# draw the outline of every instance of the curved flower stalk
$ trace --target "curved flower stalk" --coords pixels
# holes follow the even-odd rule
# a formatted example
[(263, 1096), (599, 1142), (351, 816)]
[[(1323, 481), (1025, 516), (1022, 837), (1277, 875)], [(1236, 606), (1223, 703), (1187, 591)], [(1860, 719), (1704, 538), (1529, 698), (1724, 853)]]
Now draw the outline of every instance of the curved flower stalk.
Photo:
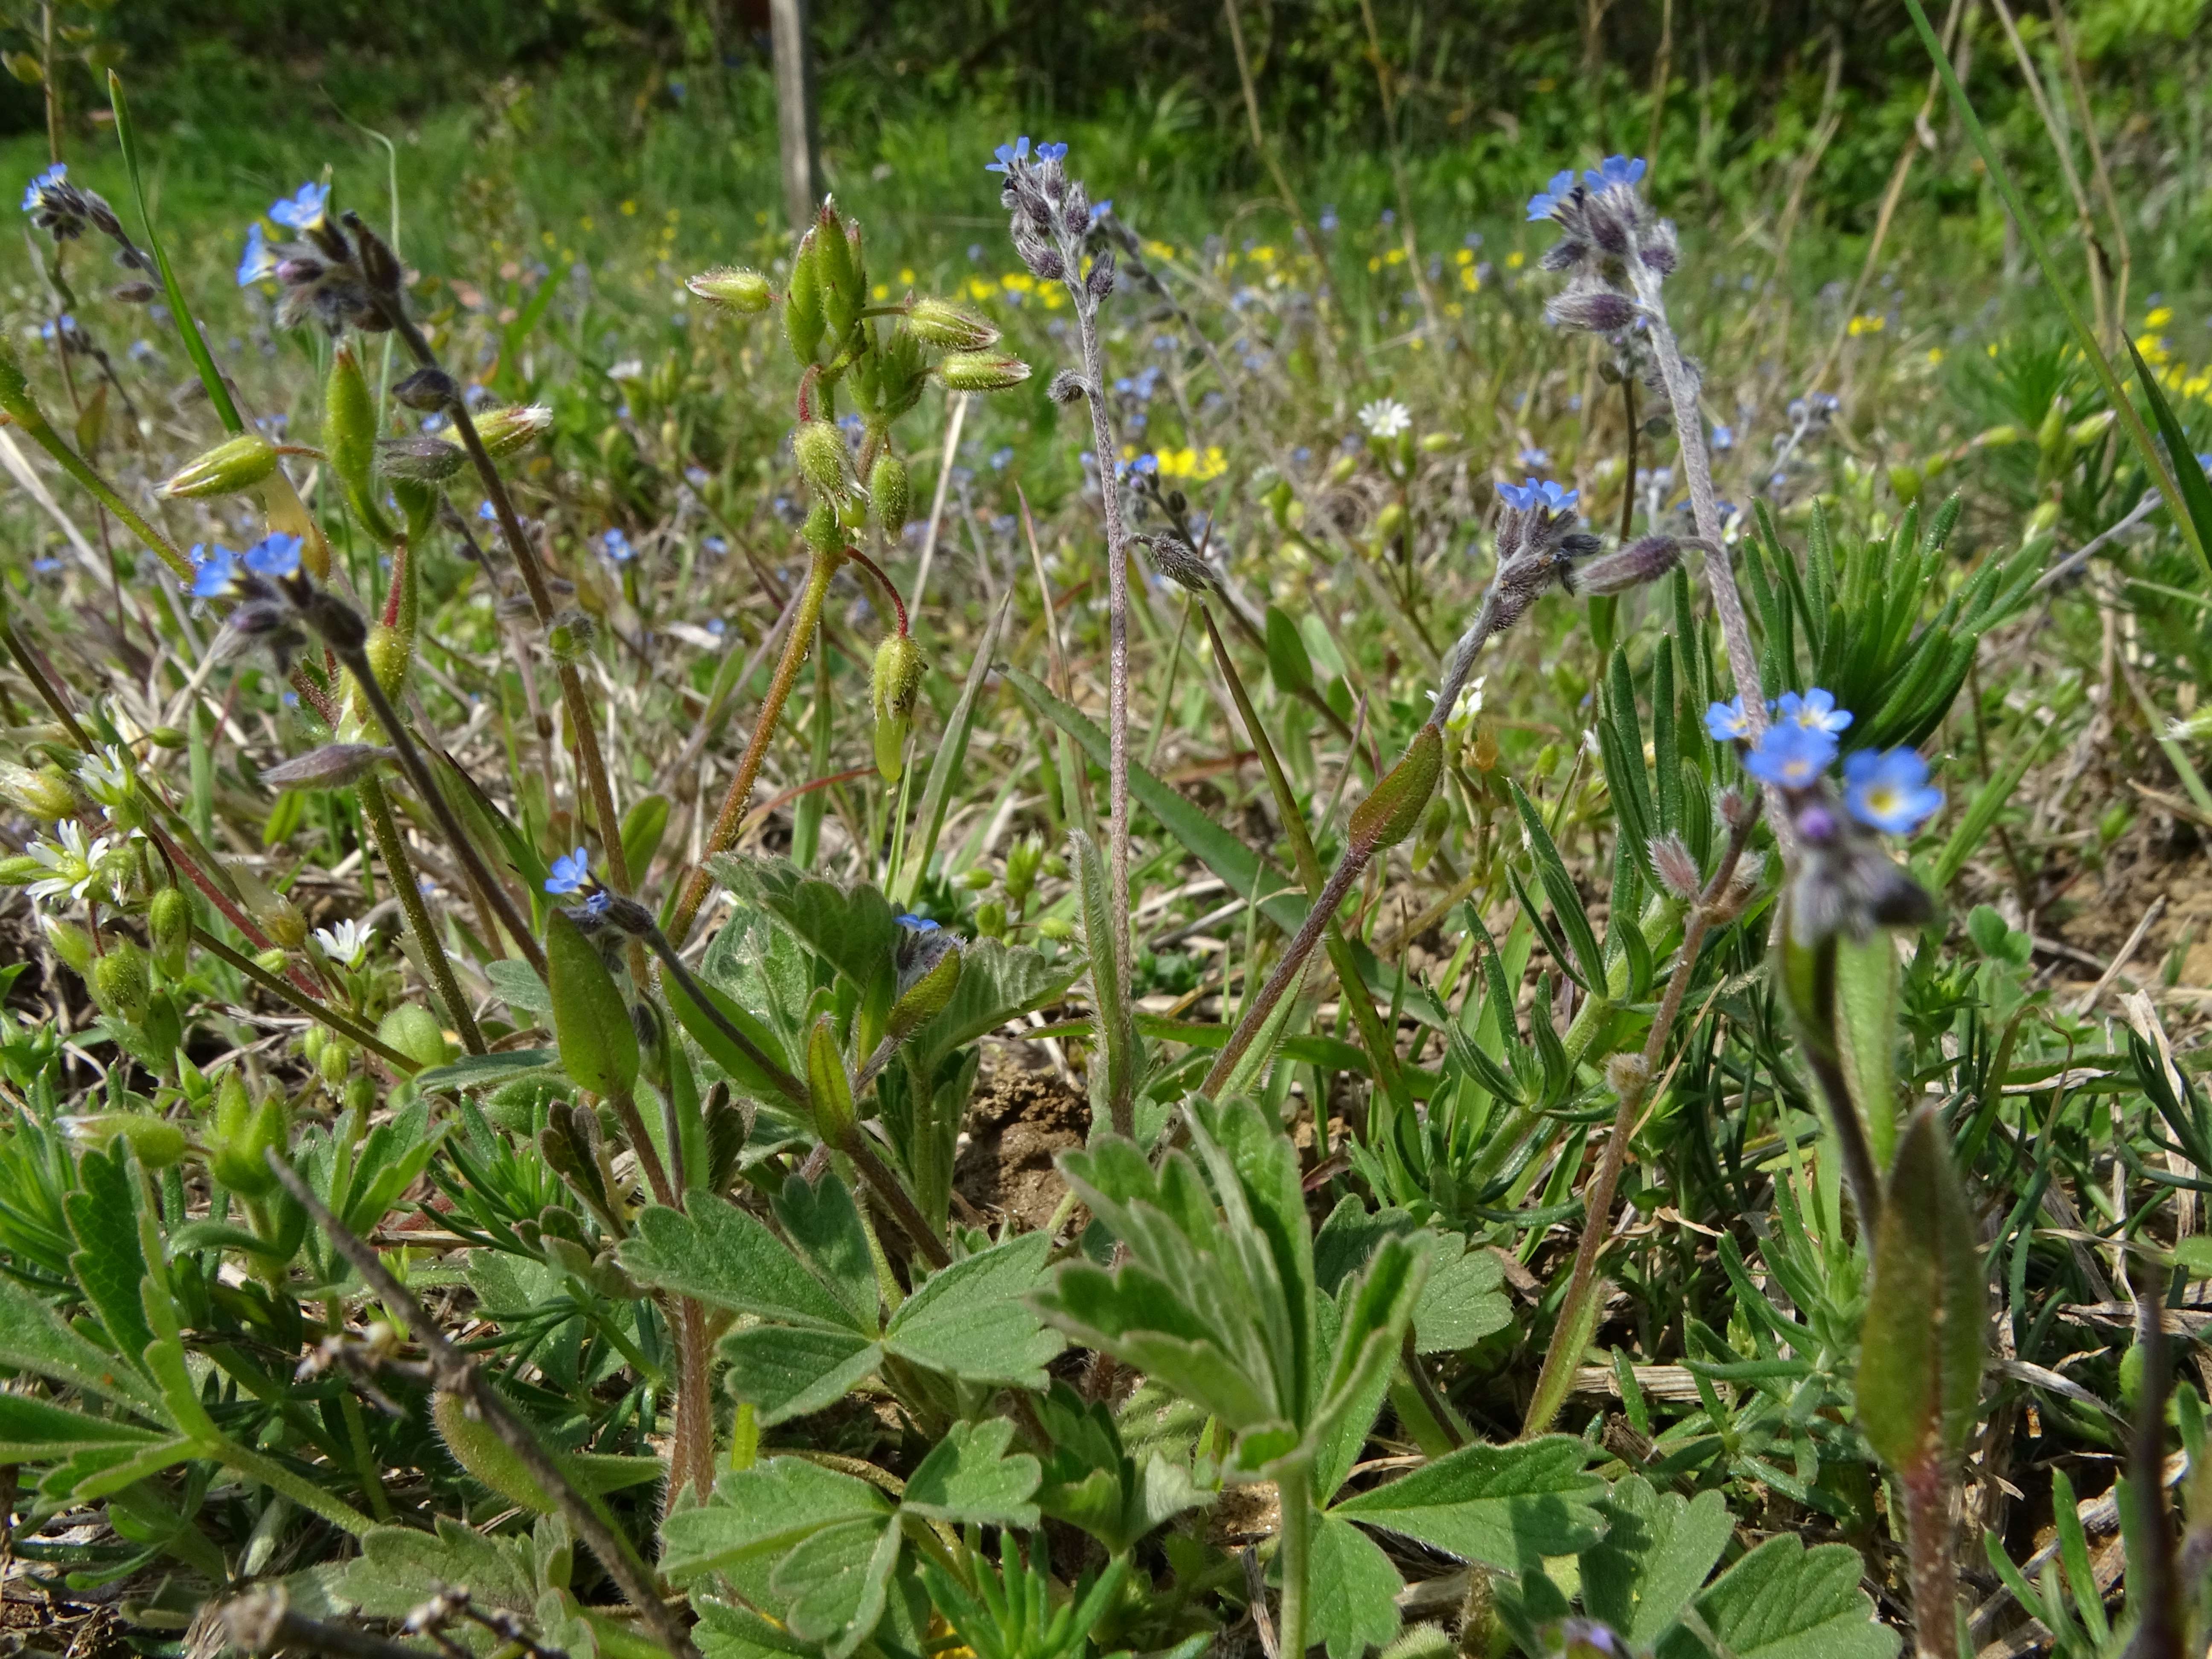
[(1399, 760), (1352, 814), (1346, 850), (1269, 978), (1250, 1001), (1200, 1088), (1210, 1097), (1222, 1089), (1284, 995), (1294, 987), (1339, 908), (1374, 858), (1413, 833), (1442, 773), (1444, 726), (1485, 645), (1522, 620), (1539, 598), (1555, 585), (1601, 596), (1626, 591), (1662, 576), (1679, 562), (1682, 543), (1669, 536), (1648, 537), (1611, 555), (1594, 558), (1598, 538), (1577, 528), (1577, 492), (1532, 477), (1499, 490), (1507, 506), (1498, 532), (1496, 571), (1473, 619), (1447, 654), (1431, 712)]

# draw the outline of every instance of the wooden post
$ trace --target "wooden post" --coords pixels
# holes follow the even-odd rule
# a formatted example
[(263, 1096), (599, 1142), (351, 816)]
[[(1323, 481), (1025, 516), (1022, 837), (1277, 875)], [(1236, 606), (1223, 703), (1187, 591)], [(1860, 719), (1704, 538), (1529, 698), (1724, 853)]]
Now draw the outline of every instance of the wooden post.
[(802, 231), (814, 221), (823, 194), (818, 158), (811, 56), (807, 36), (806, 0), (769, 0), (782, 177), (787, 215), (795, 230)]

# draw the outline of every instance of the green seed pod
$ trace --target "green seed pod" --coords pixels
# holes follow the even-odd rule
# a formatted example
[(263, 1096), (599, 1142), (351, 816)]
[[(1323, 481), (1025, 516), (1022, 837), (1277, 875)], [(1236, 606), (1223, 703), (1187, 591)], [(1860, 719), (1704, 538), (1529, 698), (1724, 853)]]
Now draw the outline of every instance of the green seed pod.
[(1000, 330), (981, 316), (939, 299), (927, 297), (915, 301), (908, 309), (908, 323), (918, 338), (930, 345), (944, 349), (969, 351), (981, 350), (995, 343), (1000, 337)]
[(1901, 506), (1911, 506), (1918, 501), (1923, 487), (1924, 479), (1920, 469), (1909, 465), (1900, 464), (1888, 467), (1888, 482), (1891, 489)]
[(377, 1097), (376, 1085), (373, 1079), (365, 1074), (356, 1073), (349, 1079), (344, 1086), (343, 1097), (346, 1110), (363, 1117), (374, 1109)]
[(554, 1028), (564, 1068), (580, 1086), (600, 1097), (627, 1096), (634, 1087), (640, 1066), (639, 1041), (629, 1008), (597, 950), (566, 912), (556, 908), (550, 912), (545, 941)]
[(957, 990), (963, 969), (963, 953), (957, 945), (943, 951), (936, 963), (901, 996), (892, 1008), (884, 1030), (887, 1040), (901, 1042), (945, 1009)]
[(355, 1054), (355, 1045), (347, 1039), (333, 1036), (325, 1041), (315, 1060), (317, 1071), (326, 1085), (336, 1088), (343, 1084), (351, 1068)]
[(823, 497), (842, 497), (848, 487), (847, 451), (844, 435), (832, 422), (814, 419), (801, 422), (793, 432), (793, 457), (808, 483)]
[(1009, 354), (981, 351), (950, 353), (935, 366), (939, 377), (948, 388), (957, 391), (986, 392), (1008, 389), (1028, 379), (1031, 370), (1026, 362)]
[(1443, 756), (1441, 731), (1434, 724), (1424, 725), (1403, 756), (1352, 813), (1349, 826), (1351, 844), (1374, 853), (1392, 847), (1413, 831), (1434, 790), (1441, 771)]
[(685, 286), (695, 295), (739, 314), (757, 314), (768, 309), (774, 298), (768, 279), (757, 271), (740, 267), (721, 267), (688, 277)]
[(155, 962), (167, 979), (179, 979), (187, 969), (192, 919), (191, 902), (183, 891), (173, 886), (158, 889), (150, 898), (148, 915), (149, 939)]
[(0, 763), (0, 801), (42, 821), (54, 821), (73, 813), (78, 806), (77, 793), (67, 776), (54, 766), (35, 769), (12, 763)]
[(1378, 514), (1375, 524), (1375, 532), (1378, 540), (1387, 543), (1395, 539), (1403, 532), (1407, 520), (1407, 510), (1401, 503), (1392, 501), (1386, 504)]
[(259, 432), (249, 431), (236, 434), (192, 459), (160, 486), (160, 493), (167, 497), (200, 499), (245, 492), (264, 483), (275, 471), (279, 462), (276, 447)]
[(908, 635), (889, 635), (879, 646), (873, 665), (872, 698), (875, 720), (874, 750), (879, 775), (887, 782), (896, 782), (902, 775), (905, 746), (925, 671), (922, 655)]
[(828, 555), (840, 552), (845, 544), (844, 531), (836, 512), (826, 502), (817, 501), (811, 507), (802, 526), (802, 538), (809, 548), (818, 553)]
[(1036, 923), (1036, 930), (1040, 937), (1056, 943), (1065, 942), (1072, 939), (1074, 933), (1073, 925), (1065, 918), (1048, 917)]
[(908, 468), (902, 459), (887, 450), (877, 457), (871, 471), (868, 486), (873, 514), (879, 529), (887, 538), (896, 539), (902, 531), (911, 507), (911, 487)]
[(445, 1064), (449, 1054), (446, 1036), (435, 1016), (419, 1004), (402, 1004), (391, 1009), (380, 1022), (378, 1035), (381, 1040), (426, 1068)]
[(289, 1118), (282, 1096), (273, 1094), (258, 1104), (252, 1101), (239, 1073), (233, 1067), (219, 1087), (215, 1109), (204, 1134), (210, 1174), (221, 1184), (245, 1198), (264, 1198), (276, 1188), (276, 1178), (264, 1160), (266, 1151), (284, 1149), (289, 1138)]
[(329, 1034), (325, 1027), (311, 1023), (301, 1036), (301, 1053), (311, 1066), (319, 1066)]
[(264, 889), (257, 897), (249, 889), (247, 895), (249, 913), (256, 924), (278, 950), (288, 952), (301, 949), (308, 935), (307, 924), (298, 908), (289, 898)]
[(798, 362), (804, 367), (813, 363), (825, 329), (823, 298), (823, 283), (817, 230), (811, 227), (799, 240), (793, 257), (784, 310), (787, 338)]
[(377, 503), (374, 490), (377, 425), (374, 398), (350, 347), (342, 344), (335, 351), (326, 386), (322, 445), (355, 514), (374, 540), (388, 544), (395, 532)]
[(42, 927), (57, 957), (82, 976), (88, 975), (94, 955), (92, 937), (84, 928), (57, 916), (47, 915), (41, 918)]
[(145, 951), (133, 941), (120, 936), (112, 936), (106, 951), (94, 958), (88, 981), (95, 1001), (106, 1013), (133, 1024), (140, 1024), (148, 1012), (151, 994), (150, 968)]
[(834, 1147), (845, 1147), (857, 1133), (857, 1118), (849, 1076), (839, 1049), (833, 1019), (827, 1012), (818, 1017), (808, 1036), (806, 1056), (809, 1091), (814, 1111), (817, 1132), (824, 1143)]
[(977, 906), (975, 925), (978, 936), (1001, 940), (1006, 932), (1007, 918), (1005, 905), (996, 901), (990, 901)]
[(187, 746), (190, 739), (184, 732), (173, 726), (155, 727), (147, 734), (148, 738), (155, 746), (173, 751), (181, 750)]
[(61, 1119), (71, 1138), (84, 1146), (106, 1147), (119, 1138), (129, 1141), (140, 1163), (150, 1170), (160, 1170), (175, 1164), (187, 1150), (187, 1138), (182, 1128), (163, 1118), (148, 1113), (114, 1112)]

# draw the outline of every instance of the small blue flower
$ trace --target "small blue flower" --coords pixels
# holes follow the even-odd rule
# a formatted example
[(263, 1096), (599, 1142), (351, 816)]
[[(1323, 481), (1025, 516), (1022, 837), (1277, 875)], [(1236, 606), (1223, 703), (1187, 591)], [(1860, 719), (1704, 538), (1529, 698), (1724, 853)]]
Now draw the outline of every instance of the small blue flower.
[(727, 542), (721, 537), (710, 535), (703, 538), (702, 544), (703, 550), (712, 556), (720, 558), (727, 553)]
[(1793, 691), (1781, 695), (1775, 709), (1778, 720), (1833, 735), (1841, 733), (1853, 723), (1853, 713), (1838, 708), (1832, 693), (1814, 687), (1801, 696)]
[(234, 556), (229, 550), (218, 546), (210, 550), (200, 544), (195, 544), (191, 552), (197, 568), (190, 594), (197, 599), (210, 599), (228, 596), (235, 588), (237, 579)]
[(605, 532), (601, 538), (603, 549), (607, 557), (617, 563), (626, 563), (635, 556), (635, 550), (626, 533), (619, 528), (611, 528)]
[(1732, 427), (1726, 424), (1717, 423), (1712, 428), (1711, 437), (1711, 447), (1716, 450), (1725, 451), (1731, 449), (1735, 442), (1735, 435)]
[(1498, 486), (1499, 495), (1510, 507), (1521, 511), (1546, 510), (1553, 513), (1563, 513), (1573, 507), (1578, 500), (1578, 491), (1565, 489), (1553, 480), (1540, 480), (1529, 476), (1522, 484), (1502, 483)]
[(279, 263), (277, 255), (268, 241), (260, 222), (257, 220), (249, 226), (246, 246), (236, 270), (237, 285), (242, 288), (274, 277)]
[(298, 574), (303, 543), (300, 536), (275, 532), (246, 550), (242, 558), (246, 568), (254, 574), (270, 579), (284, 579)]
[(1585, 184), (1592, 190), (1600, 190), (1610, 187), (1632, 188), (1644, 177), (1647, 163), (1641, 158), (1630, 158), (1615, 155), (1605, 159), (1597, 169), (1586, 171), (1583, 175)]
[(594, 918), (604, 917), (611, 908), (613, 894), (604, 889), (595, 889), (586, 898), (581, 908), (584, 915)]
[(1089, 215), (1090, 222), (1095, 225), (1113, 210), (1113, 198), (1103, 198), (1091, 204)]
[(1800, 789), (1811, 787), (1835, 760), (1838, 751), (1837, 739), (1826, 731), (1784, 721), (1770, 726), (1744, 759), (1745, 769), (1760, 781), (1785, 788)]
[(1749, 739), (1752, 735), (1751, 720), (1740, 696), (1728, 702), (1716, 702), (1709, 705), (1705, 719), (1708, 732), (1716, 742), (1726, 743)]
[(1158, 461), (1157, 454), (1149, 452), (1137, 457), (1131, 464), (1131, 470), (1137, 474), (1148, 477), (1156, 476), (1158, 471)]
[(1333, 234), (1339, 227), (1339, 216), (1334, 205), (1328, 205), (1322, 209), (1318, 220), (1318, 229), (1324, 234)]
[(1574, 171), (1571, 168), (1558, 173), (1552, 178), (1545, 190), (1531, 196), (1527, 206), (1527, 222), (1535, 222), (1553, 217), (1576, 186)]
[(1856, 750), (1844, 759), (1845, 806), (1857, 820), (1887, 835), (1911, 835), (1945, 804), (1944, 792), (1928, 785), (1929, 768), (1920, 755), (1910, 748), (1900, 747), (1884, 751)]
[(1548, 466), (1550, 459), (1547, 452), (1540, 447), (1529, 446), (1521, 450), (1518, 459), (1521, 465), (1530, 469), (1540, 469)]
[(724, 618), (717, 617), (709, 619), (705, 625), (708, 632), (718, 638), (723, 637), (726, 630), (727, 624)]
[(544, 883), (544, 890), (553, 894), (574, 894), (582, 891), (592, 884), (589, 855), (586, 847), (578, 845), (572, 854), (556, 858), (550, 867), (551, 872)]
[(1008, 175), (1028, 160), (1030, 149), (1030, 140), (1025, 136), (1021, 136), (1012, 144), (1002, 144), (995, 148), (995, 161), (986, 165), (986, 170)]
[(478, 520), (489, 522), (496, 520), (497, 515), (492, 502), (488, 499), (480, 504), (476, 514)]
[(1068, 150), (1068, 145), (1065, 143), (1039, 143), (1035, 153), (1041, 162), (1054, 162), (1063, 161)]
[(268, 216), (280, 225), (305, 234), (324, 224), (330, 191), (328, 186), (309, 182), (303, 184), (293, 196), (271, 204)]
[(65, 163), (55, 162), (46, 169), (34, 176), (27, 185), (21, 204), (22, 212), (30, 213), (38, 208), (46, 191), (65, 183), (67, 168)]
[(896, 919), (897, 925), (910, 931), (925, 933), (939, 930), (941, 925), (934, 921), (909, 913), (902, 913)]

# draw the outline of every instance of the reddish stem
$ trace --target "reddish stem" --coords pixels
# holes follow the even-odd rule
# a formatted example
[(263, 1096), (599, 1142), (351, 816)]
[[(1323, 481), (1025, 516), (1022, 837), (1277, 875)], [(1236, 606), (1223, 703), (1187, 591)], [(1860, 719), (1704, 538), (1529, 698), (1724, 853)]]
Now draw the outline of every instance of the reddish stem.
[(855, 548), (848, 546), (844, 550), (846, 556), (864, 567), (883, 587), (889, 598), (896, 612), (898, 634), (902, 637), (909, 632), (908, 617), (902, 598), (890, 579), (872, 559)]

